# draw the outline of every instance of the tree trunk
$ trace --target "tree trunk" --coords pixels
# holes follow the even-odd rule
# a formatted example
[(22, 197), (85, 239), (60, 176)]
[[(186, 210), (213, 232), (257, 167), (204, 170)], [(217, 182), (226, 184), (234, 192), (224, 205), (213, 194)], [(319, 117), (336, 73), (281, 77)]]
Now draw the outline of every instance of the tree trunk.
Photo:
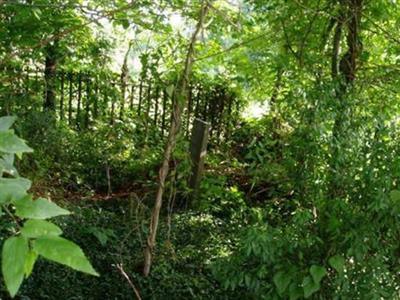
[[(347, 105), (345, 96), (349, 89), (353, 84), (356, 77), (357, 67), (357, 63), (362, 51), (362, 44), (360, 34), (360, 27), (363, 5), (363, 0), (341, 0), (340, 3), (342, 11), (339, 17), (333, 42), (332, 65), (332, 77), (337, 85), (336, 90), (336, 95), (338, 103), (337, 111), (332, 132), (332, 148), (331, 152), (330, 173), (329, 195), (334, 198), (342, 189), (339, 178), (341, 177), (343, 163), (339, 163), (338, 158), (342, 147), (341, 145), (345, 140), (344, 135), (346, 130), (345, 126)], [(346, 41), (347, 47), (347, 51), (341, 58), (338, 66), (340, 47), (340, 38), (345, 25), (347, 29)]]
[(159, 172), (159, 179), (154, 208), (152, 213), (149, 234), (147, 240), (147, 245), (144, 254), (144, 267), (143, 272), (144, 276), (148, 276), (151, 268), (153, 251), (155, 246), (157, 230), (158, 228), (159, 216), (162, 204), (162, 199), (165, 186), (164, 187), (165, 181), (169, 171), (169, 164), (171, 156), (175, 148), (177, 139), (181, 124), (182, 111), (187, 101), (188, 96), (187, 91), (191, 74), (194, 58), (194, 48), (197, 38), (202, 27), (209, 7), (207, 1), (204, 0), (200, 13), (198, 22), (189, 44), (185, 62), (184, 69), (177, 83), (173, 96), (175, 100), (173, 108), (173, 118), (164, 151), (163, 160)]
[(55, 41), (53, 45), (49, 45), (46, 47), (45, 68), (44, 74), (45, 76), (45, 91), (44, 104), (43, 106), (45, 110), (55, 111), (56, 107), (56, 78), (57, 56), (57, 41)]

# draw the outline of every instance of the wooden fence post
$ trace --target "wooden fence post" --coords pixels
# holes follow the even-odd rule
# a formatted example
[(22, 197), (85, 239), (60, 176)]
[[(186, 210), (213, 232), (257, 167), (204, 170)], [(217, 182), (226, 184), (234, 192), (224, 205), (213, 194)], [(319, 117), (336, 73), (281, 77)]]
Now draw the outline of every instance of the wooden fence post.
[(145, 123), (146, 129), (148, 125), (150, 112), (152, 104), (152, 83), (150, 80), (148, 83), (147, 93), (147, 97), (146, 98), (147, 102), (145, 114)]
[(63, 120), (64, 118), (64, 73), (62, 70), (61, 77), (61, 88), (60, 86), (61, 91), (60, 96), (60, 120)]
[(68, 74), (69, 86), (69, 92), (68, 109), (68, 120), (70, 126), (72, 123), (72, 107), (73, 89), (73, 77), (72, 73), (70, 73)]
[(89, 77), (88, 75), (86, 82), (86, 95), (85, 120), (85, 129), (87, 129), (89, 128), (90, 118), (90, 111), (91, 93), (91, 82)]
[(133, 109), (134, 97), (135, 90), (135, 86), (133, 83), (131, 87), (130, 100), (130, 110), (132, 113)]
[(116, 97), (115, 88), (115, 84), (113, 81), (112, 86), (112, 93), (111, 97), (112, 95), (111, 102), (111, 115), (110, 124), (113, 125), (114, 125), (115, 109), (115, 95)]
[(147, 92), (147, 98), (146, 96), (147, 102), (146, 109), (144, 119), (144, 144), (147, 145), (148, 136), (149, 128), (149, 117), (152, 104), (152, 84), (149, 80)]
[(126, 92), (127, 84), (126, 82), (122, 82), (121, 87), (120, 93), (121, 93), (120, 97), (121, 97), (120, 101), (119, 118), (121, 120), (123, 120), (125, 107), (126, 96)]
[(143, 95), (142, 96), (143, 90), (143, 80), (141, 77), (139, 87), (139, 98), (138, 109), (137, 113), (139, 117), (141, 114), (142, 97)]
[(197, 87), (196, 99), (195, 110), (195, 116), (196, 118), (199, 117), (200, 107), (200, 103), (201, 91), (201, 87)]
[(80, 115), (81, 107), (82, 89), (82, 75), (83, 74), (79, 73), (78, 78), (78, 96), (77, 109), (76, 122), (79, 129), (80, 129)]
[(227, 141), (230, 137), (232, 128), (232, 105), (233, 99), (231, 94), (229, 94), (228, 97), (228, 104), (227, 115), (225, 119), (226, 121), (226, 137)]
[(203, 119), (207, 121), (209, 119), (208, 117), (209, 107), (210, 102), (208, 98), (211, 93), (209, 91), (205, 91), (202, 95), (203, 106), (203, 110), (202, 115)]
[(192, 170), (191, 175), (189, 179), (189, 187), (193, 190), (192, 193), (191, 200), (194, 201), (197, 197), (204, 166), (204, 163), (207, 147), (210, 124), (200, 119), (196, 118), (193, 125), (191, 138), (190, 153), (192, 165)]
[(154, 118), (154, 125), (157, 126), (159, 105), (159, 100), (160, 88), (158, 84), (156, 88), (155, 101)]
[(25, 70), (26, 74), (25, 75), (25, 95), (28, 96), (29, 96), (30, 90), (29, 92), (30, 82), (30, 76), (29, 78), (30, 70), (28, 66)]
[(99, 80), (97, 76), (96, 75), (95, 82), (94, 100), (93, 115), (93, 119), (94, 121), (97, 120), (98, 116), (98, 106), (99, 88)]

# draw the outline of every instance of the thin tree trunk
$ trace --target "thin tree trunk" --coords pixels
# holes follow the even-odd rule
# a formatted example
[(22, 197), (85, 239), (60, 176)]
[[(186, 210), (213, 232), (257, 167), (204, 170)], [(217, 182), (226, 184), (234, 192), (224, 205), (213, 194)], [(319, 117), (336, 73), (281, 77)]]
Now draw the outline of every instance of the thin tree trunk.
[(337, 25), (336, 25), (334, 37), (333, 42), (333, 49), (331, 61), (331, 75), (334, 81), (335, 79), (336, 81), (339, 70), (338, 71), (339, 64), (338, 64), (340, 52), (340, 45), (342, 34), (343, 18), (341, 15), (338, 19)]
[(209, 6), (208, 2), (204, 1), (200, 12), (199, 19), (194, 32), (190, 41), (185, 62), (184, 69), (178, 82), (173, 95), (175, 100), (173, 108), (173, 118), (164, 151), (163, 161), (159, 173), (159, 179), (156, 197), (151, 219), (149, 235), (148, 235), (146, 248), (144, 252), (144, 267), (143, 272), (144, 276), (148, 276), (151, 268), (153, 251), (155, 246), (160, 213), (165, 185), (165, 181), (169, 171), (169, 164), (171, 156), (175, 148), (178, 134), (180, 129), (182, 112), (188, 97), (187, 91), (194, 61), (194, 47), (200, 31), (204, 23)]
[(190, 135), (189, 134), (190, 119), (192, 111), (192, 104), (193, 92), (193, 87), (189, 87), (189, 94), (188, 98), (189, 98), (187, 102), (188, 102), (187, 107), (187, 111), (186, 128), (186, 136)]
[(57, 41), (53, 45), (49, 45), (46, 47), (45, 68), (44, 74), (45, 80), (45, 96), (43, 108), (46, 110), (54, 111), (55, 113), (56, 107), (56, 79), (57, 57)]
[(129, 42), (128, 50), (127, 51), (124, 58), (123, 64), (121, 70), (120, 80), (121, 94), (120, 114), (119, 118), (122, 120), (123, 118), (125, 105), (126, 95), (126, 90), (129, 78), (129, 74), (128, 61), (130, 51), (132, 46), (132, 42)]
[(140, 78), (139, 89), (139, 97), (138, 108), (138, 112), (137, 113), (139, 117), (141, 114), (142, 97), (143, 95), (142, 96), (143, 90), (143, 78)]

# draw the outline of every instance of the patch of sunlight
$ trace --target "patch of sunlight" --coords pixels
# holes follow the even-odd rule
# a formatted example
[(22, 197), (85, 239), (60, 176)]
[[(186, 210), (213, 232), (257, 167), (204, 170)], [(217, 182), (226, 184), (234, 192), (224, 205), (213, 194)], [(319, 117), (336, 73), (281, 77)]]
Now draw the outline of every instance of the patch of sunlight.
[(176, 13), (175, 14), (171, 14), (169, 18), (169, 22), (174, 30), (176, 31), (180, 31), (184, 26), (184, 21), (181, 15)]
[(270, 109), (269, 103), (267, 102), (262, 103), (258, 102), (251, 102), (243, 112), (243, 114), (242, 116), (246, 119), (259, 119), (263, 117), (265, 115), (269, 113)]

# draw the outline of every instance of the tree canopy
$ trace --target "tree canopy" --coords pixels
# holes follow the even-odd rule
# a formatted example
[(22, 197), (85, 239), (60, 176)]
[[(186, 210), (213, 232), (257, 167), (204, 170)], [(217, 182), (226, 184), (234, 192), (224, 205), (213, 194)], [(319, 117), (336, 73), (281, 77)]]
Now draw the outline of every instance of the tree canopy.
[(400, 136), (399, 124), (400, 102), (400, 8), (397, 0), (168, 0), (66, 0), (0, 0), (0, 241), (2, 245), (0, 298), (12, 296), (33, 299), (393, 299), (399, 298)]

